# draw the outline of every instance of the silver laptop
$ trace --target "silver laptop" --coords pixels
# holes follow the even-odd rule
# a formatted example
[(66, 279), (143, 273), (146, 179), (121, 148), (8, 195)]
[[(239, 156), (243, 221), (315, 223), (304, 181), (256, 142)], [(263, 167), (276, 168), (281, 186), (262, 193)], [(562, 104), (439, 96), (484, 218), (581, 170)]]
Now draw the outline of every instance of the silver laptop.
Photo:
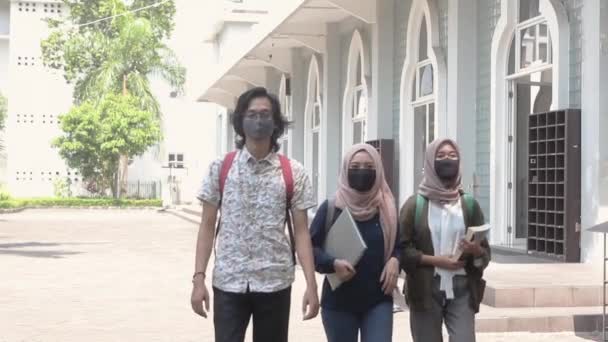
[[(366, 244), (361, 236), (356, 223), (348, 209), (345, 208), (340, 215), (331, 228), (326, 238), (324, 249), (326, 253), (335, 258), (346, 260), (354, 267), (359, 261), (367, 248)], [(335, 273), (329, 274), (326, 276), (333, 291), (343, 283)]]

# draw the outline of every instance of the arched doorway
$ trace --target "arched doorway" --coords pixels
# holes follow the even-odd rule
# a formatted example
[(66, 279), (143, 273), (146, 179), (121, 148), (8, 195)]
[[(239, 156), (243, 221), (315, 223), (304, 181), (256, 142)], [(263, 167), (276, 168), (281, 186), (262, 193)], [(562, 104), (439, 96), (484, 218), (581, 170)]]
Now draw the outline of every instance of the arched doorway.
[(502, 0), (502, 13), (492, 43), (492, 111), (491, 115), (492, 129), (490, 172), (491, 181), (490, 188), (491, 221), (494, 227), (491, 237), (492, 243), (518, 249), (526, 250), (528, 233), (528, 192), (530, 181), (535, 182), (528, 173), (529, 163), (534, 157), (529, 149), (534, 137), (528, 134), (530, 115), (568, 106), (568, 44), (569, 34), (567, 19), (560, 3), (550, 0)]

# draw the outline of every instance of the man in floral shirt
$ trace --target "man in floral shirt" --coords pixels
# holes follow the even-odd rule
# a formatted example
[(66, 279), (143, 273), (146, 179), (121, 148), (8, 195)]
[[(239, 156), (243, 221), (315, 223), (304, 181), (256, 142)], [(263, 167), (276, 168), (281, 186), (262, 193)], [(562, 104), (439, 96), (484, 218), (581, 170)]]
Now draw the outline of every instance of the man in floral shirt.
[[(215, 226), (218, 212), (221, 208), (221, 224), (216, 243), (216, 255), (212, 281), (214, 296), (214, 321), (216, 342), (243, 342), (249, 320), (253, 317), (253, 342), (286, 342), (288, 337), (291, 285), (294, 280), (294, 263), (291, 246), (285, 232), (285, 225), (287, 204), (286, 187), (281, 163), (277, 152), (279, 148), (278, 139), (284, 134), (287, 124), (281, 113), (278, 100), (263, 88), (255, 88), (240, 95), (233, 117), (233, 125), (237, 136), (237, 153), (225, 179), (224, 191), (220, 191), (220, 175), (224, 158), (214, 161), (198, 195), (203, 204), (203, 211), (196, 252), (195, 271), (193, 278), (192, 306), (194, 311), (205, 318), (209, 309), (209, 296), (205, 281), (206, 269), (214, 243)], [(293, 196), (291, 200), (291, 209), (294, 225), (295, 248), (307, 282), (307, 287), (303, 300), (304, 320), (313, 318), (318, 314), (319, 306), (310, 238), (308, 231), (307, 210), (314, 206), (310, 180), (301, 164), (295, 161), (290, 161), (293, 178)]]

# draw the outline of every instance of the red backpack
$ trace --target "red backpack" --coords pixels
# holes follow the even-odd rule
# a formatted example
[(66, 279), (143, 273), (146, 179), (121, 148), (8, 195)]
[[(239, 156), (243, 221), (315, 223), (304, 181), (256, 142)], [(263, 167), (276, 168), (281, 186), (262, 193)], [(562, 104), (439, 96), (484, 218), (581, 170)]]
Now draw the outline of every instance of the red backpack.
[[(283, 178), (285, 184), (286, 194), (286, 215), (285, 217), (288, 229), (289, 237), (291, 246), (292, 258), (295, 266), (296, 261), (295, 252), (295, 243), (293, 227), (291, 215), (291, 204), (294, 192), (294, 183), (293, 174), (289, 158), (281, 154), (278, 154), (281, 166)], [(219, 183), (220, 201), (219, 206), (221, 211), (221, 203), (226, 182), (228, 175), (238, 151), (232, 151), (225, 156), (220, 168)], [(221, 212), (216, 231), (216, 241), (221, 225)]]

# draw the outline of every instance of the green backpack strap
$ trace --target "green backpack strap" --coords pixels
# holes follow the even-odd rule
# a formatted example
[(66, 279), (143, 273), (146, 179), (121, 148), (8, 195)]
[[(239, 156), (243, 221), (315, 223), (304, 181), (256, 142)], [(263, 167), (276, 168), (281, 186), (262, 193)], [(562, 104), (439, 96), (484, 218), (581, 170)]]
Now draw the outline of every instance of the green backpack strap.
[[(467, 193), (462, 193), (462, 197), (465, 207), (467, 218), (469, 222), (473, 217), (475, 206), (475, 198), (471, 195)], [(420, 221), (422, 216), (422, 212), (424, 207), (427, 203), (427, 199), (423, 196), (418, 193), (416, 198), (415, 215), (415, 226), (418, 227)]]
[(468, 221), (469, 223), (473, 217), (475, 206), (475, 199), (472, 195), (467, 193), (463, 193), (462, 196), (465, 207), (465, 208)]
[(417, 194), (416, 197), (415, 215), (415, 219), (414, 223), (415, 227), (418, 227), (422, 216), (422, 213), (426, 204), (427, 200), (423, 195)]

